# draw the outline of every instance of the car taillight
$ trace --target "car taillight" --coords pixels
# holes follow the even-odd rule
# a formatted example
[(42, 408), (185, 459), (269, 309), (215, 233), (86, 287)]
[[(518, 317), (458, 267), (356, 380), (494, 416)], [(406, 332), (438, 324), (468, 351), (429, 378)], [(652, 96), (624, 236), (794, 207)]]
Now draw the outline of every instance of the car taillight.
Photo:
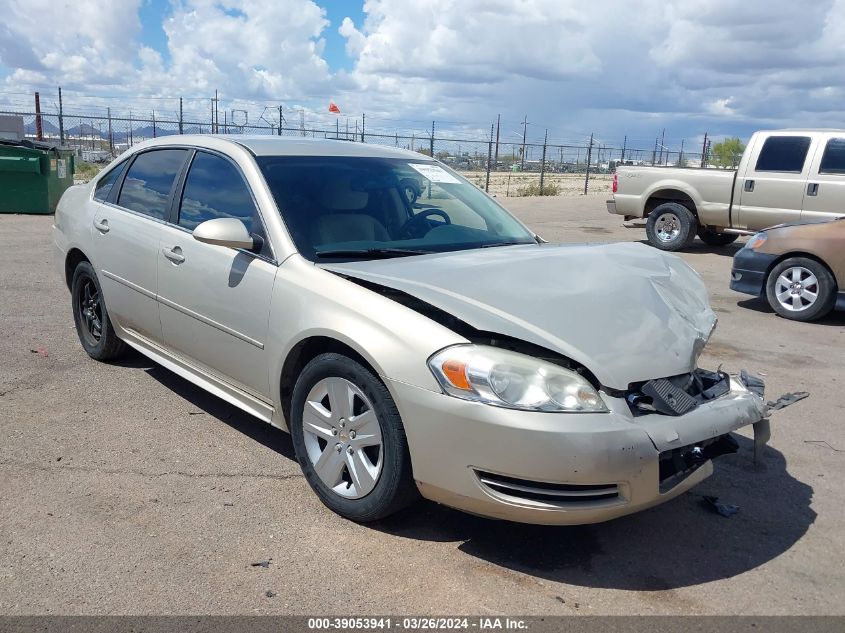
[(618, 173), (614, 172), (612, 184), (612, 193), (616, 193), (618, 189)]

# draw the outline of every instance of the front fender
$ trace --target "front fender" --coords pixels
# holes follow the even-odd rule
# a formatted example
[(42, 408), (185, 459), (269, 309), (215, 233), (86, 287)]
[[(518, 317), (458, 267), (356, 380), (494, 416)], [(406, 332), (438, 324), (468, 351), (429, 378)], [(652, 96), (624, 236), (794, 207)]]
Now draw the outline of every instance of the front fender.
[[(430, 355), (446, 346), (466, 342), (465, 338), (411, 309), (329, 271), (324, 270), (295, 254), (279, 267), (274, 286), (270, 310), (267, 348), (270, 360), (270, 384), (279, 385), (285, 362), (292, 350), (304, 340), (314, 337), (325, 337), (339, 341), (359, 353), (387, 383), (398, 381), (433, 391), (441, 391), (426, 363)], [(274, 398), (276, 409), (281, 412), (281, 394), (277, 388)]]

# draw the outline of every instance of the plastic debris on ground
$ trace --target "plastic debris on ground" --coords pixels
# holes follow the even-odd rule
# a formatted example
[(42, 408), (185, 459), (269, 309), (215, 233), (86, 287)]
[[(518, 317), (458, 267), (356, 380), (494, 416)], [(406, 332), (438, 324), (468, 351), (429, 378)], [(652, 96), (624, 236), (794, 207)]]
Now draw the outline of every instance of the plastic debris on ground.
[(724, 517), (729, 518), (739, 511), (739, 506), (723, 503), (719, 501), (718, 497), (713, 496), (703, 495), (703, 499), (707, 506), (717, 513)]

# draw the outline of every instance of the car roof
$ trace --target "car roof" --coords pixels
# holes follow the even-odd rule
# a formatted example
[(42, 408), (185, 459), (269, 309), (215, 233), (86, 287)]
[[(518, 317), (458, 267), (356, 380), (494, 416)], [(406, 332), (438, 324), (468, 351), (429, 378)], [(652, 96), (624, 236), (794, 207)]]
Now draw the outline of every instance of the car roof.
[(255, 156), (336, 156), (393, 158), (423, 160), (432, 160), (427, 156), (421, 153), (393, 147), (375, 144), (341, 140), (265, 135), (232, 135), (193, 134), (189, 135), (170, 135), (147, 141), (141, 144), (146, 148), (176, 144), (210, 148), (220, 147), (220, 141), (241, 145)]

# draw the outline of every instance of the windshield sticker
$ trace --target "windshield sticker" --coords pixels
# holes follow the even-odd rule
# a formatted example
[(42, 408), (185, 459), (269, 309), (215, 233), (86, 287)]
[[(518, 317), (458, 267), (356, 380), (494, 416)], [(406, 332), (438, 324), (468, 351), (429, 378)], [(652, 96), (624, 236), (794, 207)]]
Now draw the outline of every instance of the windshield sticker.
[(435, 183), (460, 184), (460, 181), (439, 166), (427, 164), (417, 164), (411, 163), (408, 165), (428, 180)]

